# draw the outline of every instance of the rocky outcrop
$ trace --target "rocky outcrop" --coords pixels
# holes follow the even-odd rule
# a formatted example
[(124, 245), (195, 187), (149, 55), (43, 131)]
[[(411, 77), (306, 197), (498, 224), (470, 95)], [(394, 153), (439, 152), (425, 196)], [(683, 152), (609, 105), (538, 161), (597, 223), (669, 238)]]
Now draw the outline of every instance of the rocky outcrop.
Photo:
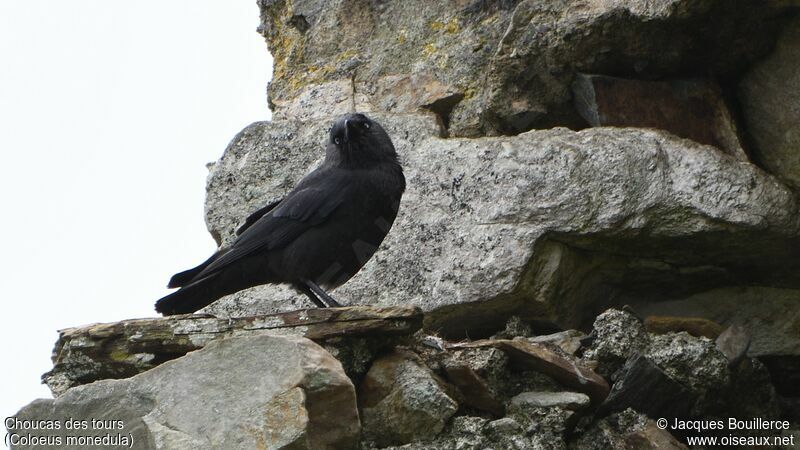
[[(369, 354), (396, 344), (393, 337), (410, 335), (421, 326), (422, 316), (419, 310), (412, 307), (403, 308), (393, 307), (386, 308), (356, 307), (341, 309), (336, 308), (303, 310), (287, 313), (231, 319), (220, 319), (210, 316), (186, 315), (152, 319), (135, 319), (112, 323), (91, 325), (61, 330), (53, 354), (54, 368), (43, 376), (43, 380), (57, 396), (71, 387), (106, 378), (125, 378), (148, 370), (162, 363), (203, 347), (211, 341), (225, 337), (265, 334), (302, 336), (321, 343), (336, 353), (351, 353), (360, 347)], [(353, 368), (354, 358), (340, 358)], [(364, 340), (369, 340), (369, 345), (362, 345)]]
[[(775, 119), (769, 113), (791, 118), (793, 97), (774, 93), (792, 92), (793, 7), (785, 2), (660, 0), (655, 2), (519, 1), (497, 2), (366, 2), (261, 0), (261, 31), (275, 57), (275, 74), (269, 90), (276, 121), (255, 123), (241, 132), (210, 171), (206, 206), (208, 228), (221, 245), (229, 243), (242, 219), (261, 205), (278, 199), (320, 159), (328, 124), (336, 114), (355, 109), (368, 112), (386, 127), (404, 161), (409, 185), (393, 230), (364, 270), (335, 293), (345, 304), (418, 305), (426, 312), (426, 327), (450, 336), (496, 333), (510, 313), (563, 327), (589, 327), (595, 316), (609, 306), (632, 304), (643, 314), (708, 318), (725, 328), (740, 321), (728, 306), (752, 300), (705, 302), (727, 289), (744, 289), (763, 297), (749, 321), (793, 308), (800, 285), (800, 214), (786, 174), (797, 164), (766, 164), (761, 148), (791, 148), (761, 142), (759, 128), (791, 130), (791, 120)], [(211, 305), (206, 311), (221, 317), (242, 317), (308, 307), (305, 299), (283, 286), (247, 290)], [(775, 321), (759, 319), (753, 339), (753, 355), (794, 355), (791, 332), (792, 312)], [(600, 127), (576, 132), (561, 128), (525, 131), (555, 125)], [(692, 305), (678, 312), (668, 306), (685, 300)], [(763, 62), (757, 61), (770, 53), (777, 39), (777, 50)]]
[(562, 125), (580, 126), (581, 120), (572, 107), (571, 85), (576, 71), (634, 76), (641, 78), (660, 77), (689, 72), (731, 76), (768, 51), (786, 7), (779, 2), (702, 0), (610, 1), (565, 0), (450, 1), (350, 2), (335, 0), (261, 0), (261, 30), (273, 55), (275, 67), (268, 94), (276, 118), (312, 118), (353, 110), (403, 113), (426, 109), (436, 112), (454, 136), (514, 134), (534, 128)]
[[(518, 448), (599, 448), (625, 441), (634, 448), (659, 448), (667, 444), (683, 448), (670, 431), (682, 439), (682, 431), (655, 428), (648, 417), (726, 417), (741, 413), (770, 420), (779, 417), (781, 404), (766, 369), (756, 359), (742, 357), (733, 365), (712, 340), (683, 333), (650, 334), (631, 312), (610, 309), (597, 318), (595, 328), (575, 345), (571, 338), (582, 335), (574, 329), (548, 335), (527, 336), (533, 327), (515, 316), (505, 328), (506, 338), (453, 342), (420, 333), (407, 337), (421, 321), (418, 310), (409, 309), (349, 307), (243, 319), (180, 316), (87, 326), (66, 331), (58, 345), (59, 364), (65, 378), (71, 365), (93, 357), (92, 381), (69, 388), (54, 400), (37, 400), (13, 416), (15, 423), (47, 418), (54, 421), (108, 419), (113, 428), (34, 430), (33, 436), (64, 439), (126, 439), (138, 448), (342, 448), (387, 449)], [(133, 376), (116, 374), (113, 354), (134, 354), (143, 344), (158, 357)], [(358, 353), (358, 344), (330, 340), (357, 337), (382, 342), (381, 351)], [(185, 339), (202, 348), (165, 362), (167, 349), (179, 349)], [(625, 342), (614, 330), (631, 330), (637, 338)], [(363, 371), (345, 371), (345, 366), (365, 366)], [(593, 370), (593, 366), (610, 373), (604, 377)], [(164, 341), (159, 352), (157, 335)], [(315, 338), (324, 348), (302, 335)]]
[(775, 51), (765, 60), (754, 66), (740, 82), (739, 89), (744, 117), (753, 141), (756, 159), (766, 168), (796, 190), (800, 189), (800, 21), (796, 18), (788, 25), (778, 41)]
[[(214, 340), (202, 349), (125, 380), (106, 380), (73, 388), (54, 400), (39, 400), (22, 409), (15, 417), (21, 420), (53, 419), (63, 424), (60, 430), (38, 432), (43, 435), (60, 437), (64, 445), (57, 448), (86, 448), (86, 445), (69, 445), (68, 436), (103, 436), (107, 434), (128, 436), (134, 448), (175, 450), (205, 448), (284, 448), (301, 449), (352, 448), (357, 444), (361, 427), (357, 408), (354, 386), (343, 370), (341, 364), (320, 346), (305, 338), (290, 336), (258, 335)], [(110, 429), (104, 425), (100, 429), (70, 430), (64, 425), (68, 419), (86, 421), (112, 419), (119, 422)]]
[[(799, 251), (796, 201), (787, 188), (752, 165), (733, 159), (713, 148), (652, 130), (599, 128), (575, 132), (564, 129), (533, 131), (514, 137), (470, 139), (441, 139), (431, 117), (379, 115), (375, 118), (385, 124), (402, 155), (409, 184), (393, 229), (379, 251), (360, 273), (335, 293), (346, 304), (415, 304), (426, 310), (430, 328), (483, 330), (501, 326), (507, 313), (542, 316), (568, 327), (583, 324), (601, 310), (609, 297), (673, 296), (728, 283), (795, 283)], [(209, 175), (208, 226), (223, 243), (230, 239), (236, 226), (256, 205), (276, 199), (320, 157), (319, 150), (326, 122), (285, 121), (254, 124), (237, 137)], [(218, 315), (254, 315), (305, 305), (303, 298), (285, 288), (263, 287), (217, 302), (205, 311)], [(276, 146), (276, 135), (286, 140)]]
[(653, 422), (661, 417), (712, 420), (731, 417), (789, 421), (786, 439), (800, 430), (800, 206), (798, 202), (797, 115), (798, 5), (778, 0), (578, 0), (426, 1), (260, 0), (261, 28), (276, 61), (269, 93), (275, 121), (253, 123), (237, 135), (209, 172), (205, 220), (216, 241), (224, 248), (249, 213), (280, 198), (321, 160), (328, 127), (338, 114), (358, 109), (383, 124), (401, 156), (408, 184), (392, 231), (362, 271), (332, 294), (349, 307), (307, 310), (307, 299), (283, 286), (256, 287), (221, 299), (197, 315), (123, 321), (62, 330), (54, 354), (54, 369), (43, 377), (58, 398), (33, 402), (14, 420), (110, 418), (122, 421), (125, 428), (88, 430), (130, 440), (143, 448), (541, 449), (684, 448), (688, 431)]

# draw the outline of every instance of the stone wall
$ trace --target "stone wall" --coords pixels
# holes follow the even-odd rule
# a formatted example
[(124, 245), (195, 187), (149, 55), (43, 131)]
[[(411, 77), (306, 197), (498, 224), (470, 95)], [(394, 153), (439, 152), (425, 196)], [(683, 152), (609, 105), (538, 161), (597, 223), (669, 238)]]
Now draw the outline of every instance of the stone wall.
[(268, 94), (275, 120), (254, 123), (238, 134), (209, 172), (205, 221), (218, 244), (226, 246), (248, 213), (281, 197), (321, 159), (327, 129), (338, 113), (364, 111), (385, 127), (401, 156), (408, 183), (397, 220), (380, 249), (359, 274), (334, 293), (348, 308), (310, 311), (307, 299), (283, 286), (257, 287), (223, 298), (194, 316), (124, 321), (62, 330), (54, 355), (54, 368), (43, 377), (57, 397), (33, 402), (18, 413), (19, 419), (120, 419), (137, 448), (286, 448), (525, 449), (684, 448), (692, 432), (659, 426), (658, 418), (787, 420), (790, 430), (743, 435), (800, 440), (800, 190), (800, 4), (775, 0), (447, 0), (260, 0), (262, 32), (276, 63)]

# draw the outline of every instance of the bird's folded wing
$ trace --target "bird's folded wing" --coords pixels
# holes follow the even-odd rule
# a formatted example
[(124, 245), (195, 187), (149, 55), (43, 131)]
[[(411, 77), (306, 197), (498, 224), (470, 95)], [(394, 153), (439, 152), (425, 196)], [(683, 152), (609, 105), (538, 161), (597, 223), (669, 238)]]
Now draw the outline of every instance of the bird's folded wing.
[(267, 213), (276, 207), (282, 200), (281, 199), (268, 204), (259, 209), (246, 218), (245, 222), (236, 230), (236, 235), (239, 236), (247, 229)]
[(339, 206), (352, 196), (353, 185), (347, 177), (328, 176), (320, 183), (301, 184), (270, 211), (263, 215), (251, 225), (247, 227), (227, 251), (215, 260), (193, 279), (200, 279), (219, 271), (235, 262), (260, 250), (269, 250), (282, 248), (290, 243), (300, 235), (309, 229), (324, 223)]

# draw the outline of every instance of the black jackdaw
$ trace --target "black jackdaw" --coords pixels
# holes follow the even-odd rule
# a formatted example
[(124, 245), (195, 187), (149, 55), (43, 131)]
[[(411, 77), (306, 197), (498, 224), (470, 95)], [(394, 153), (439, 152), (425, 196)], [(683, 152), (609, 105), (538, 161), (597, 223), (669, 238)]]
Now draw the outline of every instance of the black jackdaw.
[(356, 274), (375, 252), (393, 224), (405, 186), (405, 178), (395, 149), (387, 133), (378, 123), (362, 114), (347, 114), (335, 122), (331, 128), (324, 161), (321, 166), (302, 179), (282, 200), (267, 205), (251, 214), (237, 231), (237, 239), (227, 248), (221, 249), (200, 265), (172, 276), (168, 286), (181, 288), (157, 301), (156, 310), (165, 315), (195, 312), (223, 296), (254, 286), (271, 283), (289, 283), (306, 295), (319, 307), (341, 306), (323, 290), (338, 287)]

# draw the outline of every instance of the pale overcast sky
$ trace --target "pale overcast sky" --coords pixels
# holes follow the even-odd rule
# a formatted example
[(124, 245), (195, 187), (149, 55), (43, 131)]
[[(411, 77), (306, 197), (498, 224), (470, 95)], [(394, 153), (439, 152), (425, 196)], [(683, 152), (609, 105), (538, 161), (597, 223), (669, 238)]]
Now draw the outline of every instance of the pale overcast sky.
[(265, 91), (273, 64), (262, 37), (256, 33), (258, 10), (255, 0), (215, 1), (209, 0), (131, 1), (105, 0), (1, 0), (0, 5), (0, 150), (2, 154), (0, 235), (4, 241), (0, 269), (0, 359), (2, 366), (0, 416), (7, 417), (35, 398), (51, 396), (39, 377), (51, 367), (50, 356), (59, 328), (156, 315), (152, 303), (167, 292), (165, 285), (172, 273), (200, 263), (216, 248), (204, 225), (203, 209), (206, 163), (217, 159), (237, 132), (251, 122), (270, 118)]

